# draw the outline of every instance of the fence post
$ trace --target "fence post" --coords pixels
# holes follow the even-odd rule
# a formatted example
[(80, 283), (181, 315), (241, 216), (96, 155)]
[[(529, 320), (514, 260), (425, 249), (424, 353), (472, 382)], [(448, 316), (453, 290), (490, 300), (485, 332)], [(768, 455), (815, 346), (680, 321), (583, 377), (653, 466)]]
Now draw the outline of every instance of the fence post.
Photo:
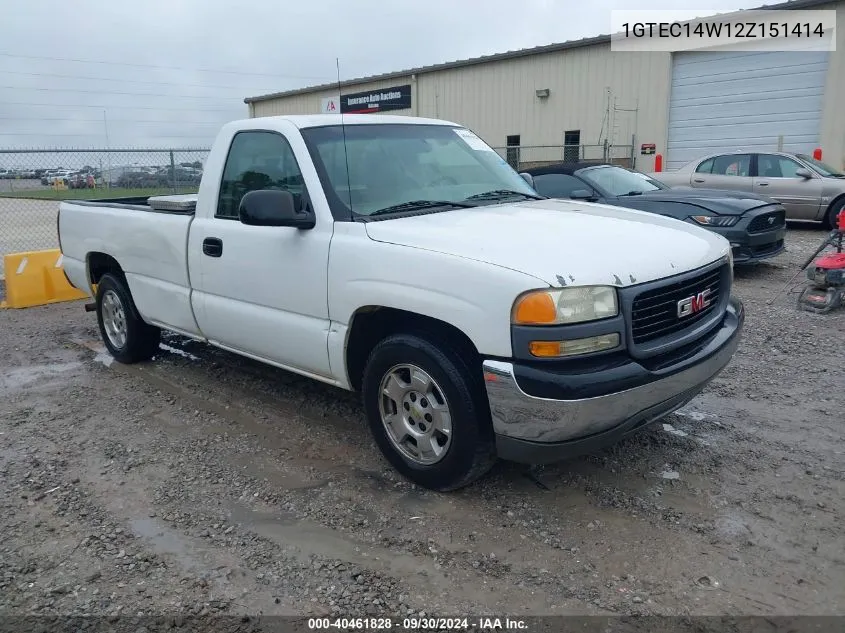
[(169, 152), (171, 173), (172, 189), (173, 193), (176, 193), (177, 189), (176, 184), (176, 174), (175, 167), (174, 154), (172, 150)]

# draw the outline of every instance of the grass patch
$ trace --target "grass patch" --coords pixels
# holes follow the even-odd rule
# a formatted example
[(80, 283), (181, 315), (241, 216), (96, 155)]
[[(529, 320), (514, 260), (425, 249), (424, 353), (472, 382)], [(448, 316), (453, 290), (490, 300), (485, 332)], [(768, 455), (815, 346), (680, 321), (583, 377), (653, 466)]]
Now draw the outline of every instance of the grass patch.
[(53, 190), (49, 189), (33, 189), (10, 192), (6, 191), (0, 191), (0, 198), (13, 198), (47, 200), (94, 200), (111, 198), (151, 196), (197, 193), (197, 187), (172, 190), (171, 188), (139, 189), (110, 188)]

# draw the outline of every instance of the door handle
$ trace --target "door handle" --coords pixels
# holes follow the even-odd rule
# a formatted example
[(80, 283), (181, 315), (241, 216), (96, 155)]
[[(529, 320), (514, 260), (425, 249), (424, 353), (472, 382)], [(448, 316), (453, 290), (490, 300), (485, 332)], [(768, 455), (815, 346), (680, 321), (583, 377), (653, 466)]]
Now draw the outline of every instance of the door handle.
[(693, 181), (697, 183), (703, 183), (706, 181), (702, 178), (694, 178)]
[(205, 238), (203, 242), (203, 253), (208, 256), (213, 257), (221, 257), (223, 250), (223, 244), (221, 239), (217, 238)]
[(767, 182), (757, 182), (758, 186), (767, 186), (770, 184)]

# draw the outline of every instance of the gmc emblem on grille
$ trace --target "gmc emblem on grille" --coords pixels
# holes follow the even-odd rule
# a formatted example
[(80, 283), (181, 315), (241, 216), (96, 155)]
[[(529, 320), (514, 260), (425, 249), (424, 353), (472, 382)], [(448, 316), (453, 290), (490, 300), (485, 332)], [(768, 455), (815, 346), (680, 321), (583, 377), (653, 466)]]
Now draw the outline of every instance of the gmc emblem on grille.
[(697, 313), (708, 307), (712, 303), (711, 290), (712, 289), (708, 288), (697, 294), (678, 301), (677, 306), (677, 312), (678, 318), (683, 318)]

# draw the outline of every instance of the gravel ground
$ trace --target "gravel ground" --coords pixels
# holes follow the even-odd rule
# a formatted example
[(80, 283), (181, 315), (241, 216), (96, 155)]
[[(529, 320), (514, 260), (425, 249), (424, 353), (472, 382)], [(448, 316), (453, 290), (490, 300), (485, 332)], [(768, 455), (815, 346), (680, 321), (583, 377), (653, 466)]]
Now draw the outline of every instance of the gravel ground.
[(457, 493), (438, 494), (412, 486), (389, 469), (371, 440), (356, 396), (199, 344), (168, 336), (154, 362), (129, 367), (110, 362), (99, 343), (95, 317), (76, 303), (0, 313), (0, 531), (0, 612), (10, 615), (168, 616), (171, 627), (191, 617), (278, 615), (497, 615), (578, 614), (586, 615), (845, 614), (845, 466), (843, 433), (845, 310), (822, 316), (796, 310), (794, 290), (767, 304), (826, 233), (802, 227), (788, 233), (789, 251), (767, 264), (737, 272), (735, 288), (749, 310), (743, 343), (731, 365), (690, 405), (632, 438), (594, 455), (539, 470), (501, 463), (486, 479)]

